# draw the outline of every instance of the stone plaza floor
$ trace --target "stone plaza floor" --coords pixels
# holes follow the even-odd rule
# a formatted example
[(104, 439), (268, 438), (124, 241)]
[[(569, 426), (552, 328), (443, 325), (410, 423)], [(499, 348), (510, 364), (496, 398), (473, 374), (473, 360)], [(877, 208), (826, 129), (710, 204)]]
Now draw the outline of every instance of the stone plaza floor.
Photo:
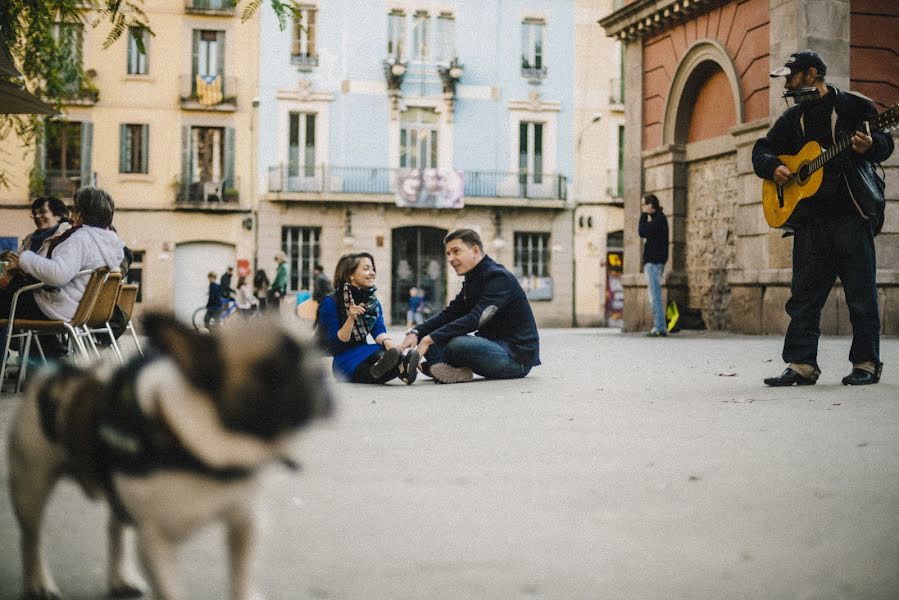
[[(542, 364), (525, 379), (440, 386), (423, 377), (413, 387), (337, 384), (338, 414), (306, 435), (301, 474), (274, 469), (266, 476), (258, 587), (268, 599), (434, 600), (487, 599), (832, 599), (887, 600), (899, 598), (899, 339), (883, 339), (884, 380), (878, 385), (852, 389), (839, 384), (848, 370), (849, 338), (825, 337), (821, 345), (822, 378), (814, 388), (764, 388), (760, 379), (781, 372), (781, 338), (686, 332), (660, 340), (606, 329), (542, 331)], [(104, 507), (89, 503), (71, 483), (63, 483), (50, 505), (45, 536), (49, 561), (66, 599), (104, 598)], [(180, 566), (191, 599), (227, 598), (222, 530), (210, 527), (182, 548)], [(16, 528), (5, 489), (0, 496), (0, 600), (18, 598), (21, 580)], [(20, 396), (0, 395), (0, 440), (5, 448), (6, 432)], [(6, 451), (0, 459), (0, 478), (7, 487)]]

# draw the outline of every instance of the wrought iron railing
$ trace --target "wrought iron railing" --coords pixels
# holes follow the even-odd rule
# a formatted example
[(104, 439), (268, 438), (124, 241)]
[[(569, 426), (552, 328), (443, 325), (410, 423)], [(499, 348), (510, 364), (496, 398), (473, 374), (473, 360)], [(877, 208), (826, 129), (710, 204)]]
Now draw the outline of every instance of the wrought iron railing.
[(236, 4), (235, 0), (185, 0), (185, 11), (189, 13), (213, 13), (218, 14), (223, 13), (230, 14), (234, 13)]
[[(377, 167), (291, 166), (281, 164), (268, 169), (268, 191), (275, 193), (316, 193), (395, 194), (398, 169)], [(567, 178), (563, 175), (547, 173), (508, 172), (498, 171), (463, 171), (464, 193), (465, 197), (484, 197), (562, 200), (566, 199)]]
[(237, 81), (236, 77), (226, 77), (222, 76), (208, 77), (184, 74), (179, 76), (180, 97), (182, 104), (188, 103), (212, 107), (223, 105), (236, 105)]

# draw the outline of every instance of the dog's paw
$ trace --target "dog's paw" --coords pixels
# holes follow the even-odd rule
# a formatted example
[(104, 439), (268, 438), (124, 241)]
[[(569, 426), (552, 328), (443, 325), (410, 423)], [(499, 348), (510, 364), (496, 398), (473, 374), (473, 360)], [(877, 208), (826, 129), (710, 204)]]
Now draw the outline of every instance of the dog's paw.
[(128, 598), (137, 598), (142, 597), (144, 593), (142, 589), (134, 585), (125, 583), (112, 587), (109, 592), (109, 597), (117, 599)]

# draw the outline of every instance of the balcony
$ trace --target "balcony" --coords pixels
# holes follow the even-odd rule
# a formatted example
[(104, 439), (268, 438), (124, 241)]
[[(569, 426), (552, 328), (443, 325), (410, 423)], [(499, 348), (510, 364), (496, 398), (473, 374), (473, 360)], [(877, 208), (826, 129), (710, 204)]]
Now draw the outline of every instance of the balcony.
[(317, 54), (308, 55), (306, 54), (291, 54), (291, 64), (297, 67), (298, 71), (305, 72), (312, 71), (319, 63), (319, 59)]
[(624, 105), (624, 87), (621, 78), (614, 78), (610, 80), (610, 90), (609, 103), (615, 105)]
[(65, 172), (58, 170), (48, 169), (45, 174), (44, 185), (44, 194), (65, 199), (71, 199), (75, 192), (80, 188), (81, 176), (80, 170), (68, 170)]
[(235, 13), (236, 0), (185, 0), (185, 13), (189, 14), (193, 14), (217, 16), (233, 16)]
[(543, 82), (547, 76), (547, 69), (546, 65), (537, 67), (531, 66), (526, 63), (522, 63), (521, 73), (522, 77), (530, 83), (535, 85)]
[(79, 80), (77, 81), (71, 81), (64, 84), (61, 95), (62, 99), (62, 104), (72, 106), (91, 106), (95, 104), (99, 101), (99, 90), (91, 82), (87, 81), (83, 82)]
[(194, 75), (181, 75), (179, 79), (180, 99), (181, 107), (186, 110), (222, 112), (234, 112), (237, 108), (237, 78), (217, 76), (213, 78)]
[(242, 210), (239, 200), (238, 188), (226, 187), (225, 182), (219, 181), (195, 182), (181, 182), (175, 189), (176, 196), (175, 201), (176, 208), (201, 210), (234, 212)]
[[(375, 167), (348, 167), (322, 166), (294, 169), (289, 169), (285, 164), (268, 168), (268, 192), (280, 194), (304, 194), (302, 199), (315, 200), (324, 198), (311, 197), (307, 195), (329, 195), (329, 199), (334, 199), (334, 195), (345, 194), (361, 194), (390, 196), (379, 200), (393, 203), (395, 194), (398, 169)], [(543, 173), (539, 175), (515, 172), (465, 171), (463, 175), (464, 194), (466, 198), (537, 200), (564, 201), (566, 197), (567, 178), (563, 175)]]

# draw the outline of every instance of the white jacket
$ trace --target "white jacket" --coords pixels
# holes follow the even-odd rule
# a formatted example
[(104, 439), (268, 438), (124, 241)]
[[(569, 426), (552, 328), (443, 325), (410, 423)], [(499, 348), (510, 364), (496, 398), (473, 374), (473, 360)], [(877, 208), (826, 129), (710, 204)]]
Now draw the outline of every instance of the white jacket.
[(70, 321), (74, 316), (89, 279), (88, 275), (76, 276), (79, 271), (105, 266), (113, 270), (118, 270), (124, 257), (124, 242), (112, 231), (95, 227), (83, 226), (55, 248), (50, 259), (45, 258), (31, 251), (24, 252), (19, 259), (20, 268), (49, 286), (35, 291), (36, 304), (48, 318)]
[[(59, 223), (57, 230), (50, 236), (44, 240), (37, 252), (40, 256), (45, 257), (48, 251), (50, 243), (56, 238), (60, 236), (72, 227), (71, 223), (67, 221)], [(33, 236), (35, 232), (33, 232), (23, 239), (19, 252), (20, 255), (28, 250)]]

